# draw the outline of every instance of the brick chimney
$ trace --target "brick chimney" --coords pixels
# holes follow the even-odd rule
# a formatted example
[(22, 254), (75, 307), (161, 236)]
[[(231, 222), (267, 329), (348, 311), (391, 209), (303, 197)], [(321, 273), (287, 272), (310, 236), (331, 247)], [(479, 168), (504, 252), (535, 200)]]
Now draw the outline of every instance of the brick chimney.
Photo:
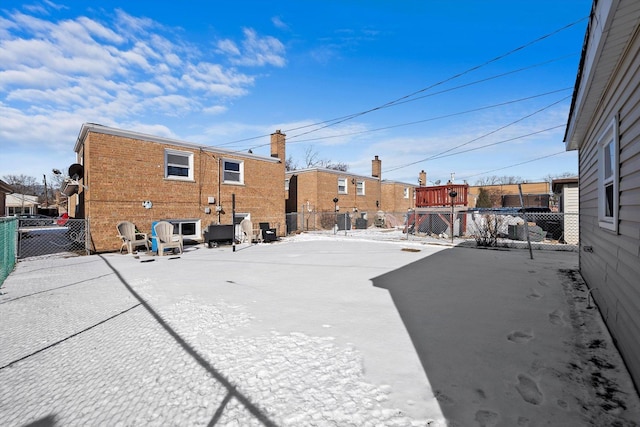
[(422, 187), (426, 186), (427, 184), (427, 175), (425, 171), (423, 170), (422, 170), (419, 175), (419, 186)]
[(375, 177), (379, 179), (381, 178), (381, 161), (378, 156), (377, 154), (372, 161), (372, 177)]
[(271, 134), (271, 157), (275, 157), (280, 159), (283, 163), (286, 162), (285, 147), (285, 143), (286, 135), (284, 134), (278, 129), (275, 133)]

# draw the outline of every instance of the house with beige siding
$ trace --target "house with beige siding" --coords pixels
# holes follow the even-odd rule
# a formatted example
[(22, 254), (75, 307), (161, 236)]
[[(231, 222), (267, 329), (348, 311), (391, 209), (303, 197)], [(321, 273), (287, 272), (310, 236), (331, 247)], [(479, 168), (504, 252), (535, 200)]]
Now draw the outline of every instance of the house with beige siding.
[(120, 244), (116, 230), (117, 222), (132, 221), (140, 231), (151, 234), (153, 222), (167, 220), (173, 223), (188, 240), (201, 241), (204, 230), (211, 224), (232, 224), (233, 198), (237, 217), (249, 217), (255, 225), (265, 221), (281, 235), (285, 233), (284, 188), (285, 135), (278, 131), (271, 135), (271, 156), (267, 157), (208, 146), (89, 123), (84, 123), (81, 128), (75, 147), (78, 162), (70, 168), (70, 177), (63, 191), (69, 198), (69, 216), (89, 219), (92, 251), (99, 252), (119, 250)]
[(566, 150), (577, 150), (579, 159), (580, 271), (634, 379), (636, 386), (640, 386), (640, 60), (640, 2), (636, 0), (599, 0), (594, 3), (586, 35), (565, 136)]
[[(306, 228), (328, 228), (334, 221), (334, 212), (336, 208), (339, 215), (348, 215), (348, 220), (355, 224), (355, 219), (366, 219), (367, 226), (371, 225), (377, 212), (382, 211), (389, 213), (405, 212), (414, 206), (414, 197), (415, 185), (394, 181), (381, 180), (382, 167), (380, 158), (376, 155), (372, 162), (372, 174), (368, 176), (326, 168), (308, 168), (286, 172), (286, 210), (292, 219), (294, 214), (298, 214), (297, 222), (306, 221), (305, 216), (313, 212), (330, 218), (325, 221), (319, 216), (312, 218), (315, 222), (310, 225), (306, 222), (302, 225)], [(291, 223), (289, 229), (294, 230), (298, 228), (295, 223)]]

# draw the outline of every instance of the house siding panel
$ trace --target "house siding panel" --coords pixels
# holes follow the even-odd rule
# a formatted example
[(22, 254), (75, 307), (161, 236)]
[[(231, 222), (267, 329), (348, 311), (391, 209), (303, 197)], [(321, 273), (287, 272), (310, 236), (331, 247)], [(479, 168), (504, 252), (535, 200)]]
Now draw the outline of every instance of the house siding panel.
[[(581, 273), (588, 284), (612, 334), (615, 339), (636, 383), (640, 384), (640, 325), (640, 228), (640, 149), (640, 96), (638, 92), (640, 85), (640, 41), (636, 33), (618, 70), (611, 80), (582, 143), (579, 156), (580, 174), (580, 221), (582, 246), (593, 246), (593, 253), (581, 251), (580, 258)], [(619, 114), (619, 197), (619, 225), (617, 234), (598, 227), (598, 192), (596, 139), (616, 114)]]

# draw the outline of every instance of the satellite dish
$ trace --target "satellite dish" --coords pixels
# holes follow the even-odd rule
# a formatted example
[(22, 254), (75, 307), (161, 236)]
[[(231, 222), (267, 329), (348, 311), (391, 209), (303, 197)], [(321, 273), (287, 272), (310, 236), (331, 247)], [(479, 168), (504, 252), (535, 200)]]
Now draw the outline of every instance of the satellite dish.
[(442, 180), (438, 180), (434, 183), (437, 185), (440, 185), (441, 181)]
[(83, 166), (79, 164), (75, 163), (76, 164), (72, 164), (69, 168), (69, 175), (72, 179), (77, 180), (83, 177)]

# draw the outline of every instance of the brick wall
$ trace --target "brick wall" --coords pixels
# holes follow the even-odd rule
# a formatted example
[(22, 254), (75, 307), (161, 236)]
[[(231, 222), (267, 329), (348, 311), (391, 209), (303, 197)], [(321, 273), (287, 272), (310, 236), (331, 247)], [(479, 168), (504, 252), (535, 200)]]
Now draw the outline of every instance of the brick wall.
[[(232, 220), (232, 194), (236, 194), (236, 213), (249, 213), (254, 224), (267, 221), (283, 235), (285, 231), (284, 198), (284, 163), (261, 159), (256, 156), (247, 157), (183, 146), (89, 131), (84, 141), (85, 184), (88, 188), (84, 192), (85, 217), (90, 219), (93, 249), (98, 252), (117, 250), (121, 245), (117, 238), (116, 223), (124, 220), (133, 222), (143, 232), (151, 233), (152, 222), (162, 219), (199, 219), (203, 229), (211, 223), (231, 224)], [(165, 178), (165, 152), (166, 148), (193, 154), (193, 180), (175, 180)], [(244, 161), (244, 185), (219, 183), (219, 160), (224, 158)], [(148, 199), (153, 204), (151, 209), (147, 209), (141, 204)], [(220, 214), (214, 209), (218, 203), (224, 208)], [(211, 205), (207, 202), (210, 196), (215, 198), (216, 203)], [(210, 214), (205, 213), (205, 207), (212, 209)]]

